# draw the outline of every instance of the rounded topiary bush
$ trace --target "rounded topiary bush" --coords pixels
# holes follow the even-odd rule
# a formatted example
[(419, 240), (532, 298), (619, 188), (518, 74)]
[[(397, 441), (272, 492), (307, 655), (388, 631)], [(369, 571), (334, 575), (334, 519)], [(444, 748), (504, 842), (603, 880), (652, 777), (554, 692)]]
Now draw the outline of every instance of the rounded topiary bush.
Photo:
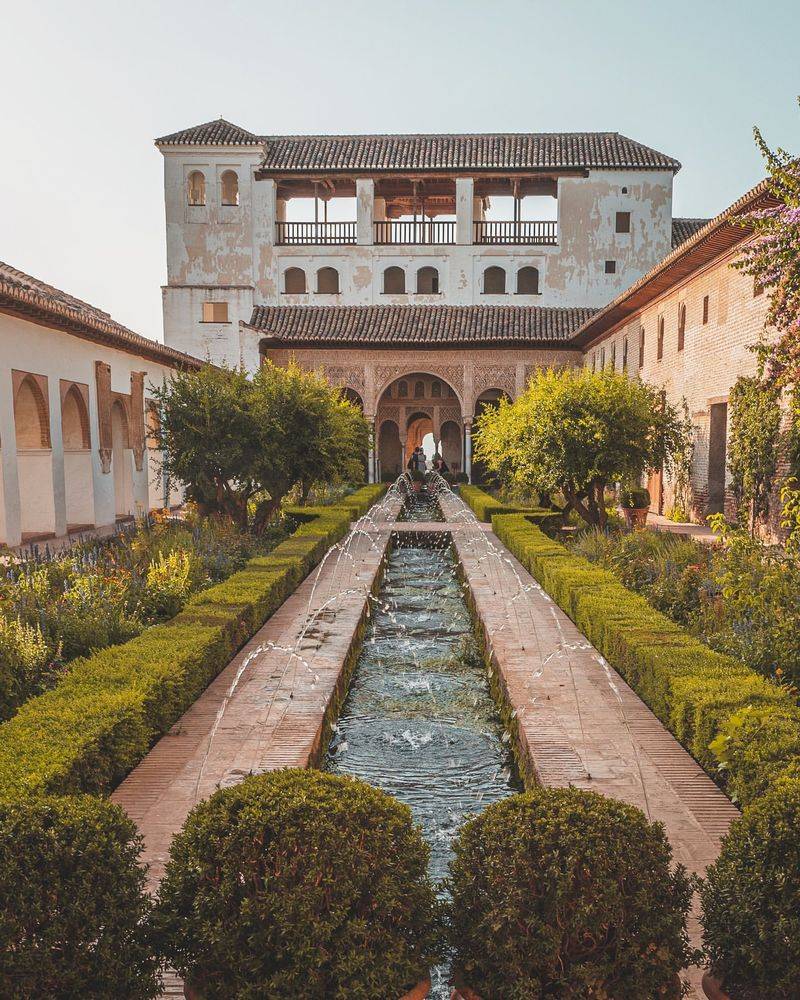
[(749, 997), (800, 997), (800, 779), (786, 779), (777, 782), (770, 792), (747, 809), (742, 818), (734, 822), (724, 840), (719, 859), (709, 868), (702, 890), (704, 939), (712, 972), (735, 998), (738, 991)]
[(441, 954), (441, 909), (427, 872), (428, 850), (405, 805), (363, 782), (310, 770), (286, 770), (248, 778), (239, 785), (221, 790), (192, 810), (181, 833), (174, 840), (154, 919), (168, 961), (208, 1000), (228, 1000), (232, 997), (291, 997), (297, 1000), (398, 998), (418, 983)]
[(601, 997), (622, 1000), (677, 996), (676, 975), (690, 959), (685, 923), (691, 896), (690, 882), (682, 868), (673, 868), (670, 848), (661, 824), (651, 824), (638, 809), (597, 794), (573, 789), (537, 789), (495, 803), (463, 827), (456, 841), (451, 873), (453, 943), (456, 949), (455, 968), (465, 984), (486, 1000), (549, 997)]
[(145, 890), (145, 871), (137, 862), (141, 845), (134, 825), (119, 807), (91, 796), (0, 803), (0, 995), (7, 1000), (29, 1000), (36, 997), (64, 1000), (70, 998), (136, 1000), (157, 996), (159, 983), (145, 924), (151, 905)]

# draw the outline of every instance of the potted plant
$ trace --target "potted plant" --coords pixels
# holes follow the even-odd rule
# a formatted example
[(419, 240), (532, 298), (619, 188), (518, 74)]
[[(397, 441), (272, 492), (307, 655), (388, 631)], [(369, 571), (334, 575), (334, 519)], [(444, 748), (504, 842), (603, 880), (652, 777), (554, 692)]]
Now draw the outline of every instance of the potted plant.
[(537, 788), (494, 804), (464, 826), (455, 841), (449, 885), (452, 896), (452, 932), (457, 991), (466, 1000), (514, 995), (558, 997), (601, 996), (622, 1000), (680, 996), (679, 970), (692, 958), (685, 923), (691, 900), (691, 883), (682, 867), (673, 867), (671, 849), (661, 825), (650, 823), (639, 809), (595, 793), (576, 789)]
[(645, 488), (637, 486), (622, 489), (619, 498), (619, 504), (629, 529), (637, 529), (645, 526), (651, 502), (649, 491)]
[(185, 995), (202, 1000), (224, 1000), (237, 996), (281, 996), (313, 1000), (345, 995), (354, 1000), (421, 1000), (429, 990), (428, 970), (441, 956), (443, 914), (427, 870), (429, 851), (406, 806), (364, 782), (311, 770), (290, 769), (251, 777), (197, 805), (174, 840), (154, 915), (154, 939), (162, 942), (163, 956), (189, 983)]
[(709, 868), (701, 888), (702, 920), (706, 953), (710, 969), (702, 985), (711, 1000), (798, 997), (800, 981), (800, 777), (778, 779), (769, 791), (746, 809), (743, 816), (732, 824), (723, 842), (719, 858)]

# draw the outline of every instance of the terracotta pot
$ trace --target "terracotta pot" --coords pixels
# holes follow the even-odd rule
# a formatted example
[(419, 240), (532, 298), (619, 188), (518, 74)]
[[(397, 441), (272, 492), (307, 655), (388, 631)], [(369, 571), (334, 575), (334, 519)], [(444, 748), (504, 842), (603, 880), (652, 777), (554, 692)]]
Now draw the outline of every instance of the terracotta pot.
[(704, 973), (702, 980), (702, 985), (705, 993), (709, 1000), (730, 1000), (729, 995), (723, 991), (722, 983), (709, 973)]
[[(399, 1000), (423, 1000), (428, 996), (431, 986), (431, 982), (430, 978), (425, 978), (418, 983), (413, 989), (402, 996)], [(203, 993), (196, 987), (187, 982), (184, 985), (184, 995), (187, 1000), (203, 1000)], [(464, 999), (469, 1000), (469, 998)]]
[(621, 508), (627, 524), (630, 529), (635, 530), (644, 527), (646, 524), (649, 508)]
[(482, 1000), (482, 998), (468, 987), (463, 985), (454, 988), (451, 994), (451, 1000)]

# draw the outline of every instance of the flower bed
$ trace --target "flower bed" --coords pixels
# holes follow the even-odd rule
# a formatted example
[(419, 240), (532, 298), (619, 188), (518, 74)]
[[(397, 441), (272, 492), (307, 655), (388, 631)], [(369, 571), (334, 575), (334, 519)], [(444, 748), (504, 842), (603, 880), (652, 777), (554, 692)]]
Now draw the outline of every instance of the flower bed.
[[(718, 760), (722, 757), (727, 765), (722, 775), (729, 789), (745, 803), (779, 773), (797, 764), (800, 713), (787, 690), (774, 684), (734, 658), (717, 653), (621, 584), (611, 572), (601, 569), (545, 536), (525, 515), (510, 515), (493, 518), (494, 531), (673, 733), (711, 774), (719, 778)], [(750, 713), (757, 713), (761, 721), (775, 719), (775, 724), (748, 727), (746, 742), (739, 738), (738, 730)]]
[(347, 506), (301, 509), (312, 516), (268, 555), (252, 558), (240, 572), (190, 598), (181, 612), (170, 621), (150, 628), (125, 644), (110, 647), (76, 663), (55, 688), (26, 702), (12, 719), (0, 725), (0, 799), (31, 793), (107, 792), (144, 757), (153, 742), (173, 724), (245, 642), (283, 602), (333, 543), (347, 533), (352, 512), (366, 510), (380, 495), (384, 487), (365, 487), (347, 498)]

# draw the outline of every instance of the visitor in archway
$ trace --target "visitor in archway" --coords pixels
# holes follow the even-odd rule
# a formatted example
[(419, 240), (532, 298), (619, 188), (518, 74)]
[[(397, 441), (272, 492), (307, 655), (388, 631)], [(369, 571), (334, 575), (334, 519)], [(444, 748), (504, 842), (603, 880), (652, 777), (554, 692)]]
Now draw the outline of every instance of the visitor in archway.
[(411, 455), (407, 465), (408, 470), (412, 472), (419, 470), (418, 460), (419, 462), (419, 448), (415, 448)]
[(420, 446), (417, 450), (418, 452), (417, 463), (417, 467), (420, 472), (425, 473), (427, 470), (427, 462), (425, 454), (423, 449)]
[(449, 473), (450, 470), (446, 462), (442, 456), (438, 454), (434, 457), (433, 466), (436, 472), (443, 476)]

